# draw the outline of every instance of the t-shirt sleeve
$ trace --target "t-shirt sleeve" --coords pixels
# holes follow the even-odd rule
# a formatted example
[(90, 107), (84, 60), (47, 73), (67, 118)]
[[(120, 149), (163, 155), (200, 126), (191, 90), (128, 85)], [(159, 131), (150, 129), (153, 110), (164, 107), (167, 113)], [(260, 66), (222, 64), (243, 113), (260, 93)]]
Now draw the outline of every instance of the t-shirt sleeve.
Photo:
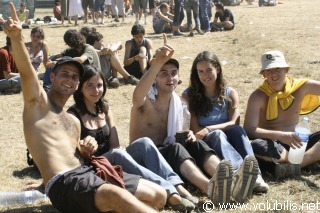
[(94, 55), (93, 51), (97, 51), (95, 49), (91, 48), (88, 46), (87, 46), (84, 51), (82, 55), (82, 56), (86, 56), (89, 63), (89, 64), (93, 64), (93, 53)]

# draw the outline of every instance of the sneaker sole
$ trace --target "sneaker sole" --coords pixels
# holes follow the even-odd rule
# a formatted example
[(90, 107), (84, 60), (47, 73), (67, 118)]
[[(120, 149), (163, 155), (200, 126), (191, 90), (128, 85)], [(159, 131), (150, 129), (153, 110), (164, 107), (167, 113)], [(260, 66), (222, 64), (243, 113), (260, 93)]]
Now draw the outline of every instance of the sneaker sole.
[(249, 197), (252, 195), (254, 185), (257, 178), (258, 172), (259, 169), (257, 160), (252, 156), (247, 156), (244, 160), (243, 165), (243, 167), (244, 165), (242, 183), (241, 181), (237, 181), (235, 185), (234, 189), (238, 189), (237, 184), (242, 184), (240, 190), (236, 193), (234, 190), (232, 194), (234, 200), (239, 203), (244, 203), (247, 199)]
[(217, 169), (215, 177), (215, 184), (219, 184), (216, 188), (216, 190), (212, 190), (212, 195), (210, 196), (212, 201), (215, 205), (224, 204), (230, 203), (231, 193), (231, 189), (233, 172), (233, 168), (230, 162), (225, 160), (222, 160), (218, 166)]

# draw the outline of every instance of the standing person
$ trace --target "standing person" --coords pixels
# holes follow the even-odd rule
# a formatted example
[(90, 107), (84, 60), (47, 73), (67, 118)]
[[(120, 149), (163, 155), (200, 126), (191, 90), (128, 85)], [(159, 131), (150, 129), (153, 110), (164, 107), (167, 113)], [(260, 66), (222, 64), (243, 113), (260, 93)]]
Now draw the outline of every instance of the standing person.
[(17, 14), (19, 19), (22, 24), (22, 27), (25, 29), (29, 28), (28, 20), (29, 16), (29, 9), (28, 11), (27, 6), (25, 2), (21, 2), (20, 7), (20, 8), (21, 9), (17, 10)]
[[(234, 183), (232, 183), (233, 171), (232, 165), (229, 161), (225, 160), (220, 161), (211, 148), (201, 140), (197, 140), (191, 131), (188, 132), (186, 144), (176, 143), (175, 135), (182, 125), (181, 121), (183, 116), (183, 103), (185, 103), (174, 91), (178, 83), (179, 77), (179, 64), (177, 60), (171, 58), (174, 51), (172, 47), (167, 44), (165, 33), (164, 36), (164, 46), (160, 48), (156, 51), (155, 57), (150, 68), (140, 80), (133, 93), (130, 126), (130, 143), (139, 138), (144, 137), (149, 137), (158, 148), (160, 152), (176, 173), (184, 178), (208, 195), (215, 205), (226, 203), (230, 203), (231, 193), (231, 186), (233, 185), (233, 196), (240, 199), (236, 201), (245, 201), (247, 195), (241, 186), (245, 183), (243, 174), (239, 174), (238, 179), (234, 178)], [(253, 168), (253, 175), (257, 170), (258, 166), (256, 161), (249, 162)], [(212, 177), (210, 181), (206, 175)], [(251, 181), (255, 181), (254, 174)]]
[(211, 28), (210, 27), (210, 22), (212, 6), (212, 0), (199, 0), (199, 10), (200, 22), (201, 28), (204, 33), (210, 32)]
[(151, 40), (149, 39), (144, 38), (145, 34), (145, 30), (143, 26), (141, 25), (134, 25), (131, 30), (132, 39), (126, 41), (125, 45), (124, 66), (125, 70), (131, 75), (132, 75), (138, 79), (140, 79), (150, 65), (151, 59), (153, 58), (153, 54), (152, 52), (153, 46)]
[[(95, 68), (89, 65), (85, 65), (85, 73), (80, 82), (79, 87), (74, 94), (75, 104), (68, 109), (68, 112), (74, 115), (80, 120), (81, 128), (81, 139), (85, 139), (88, 135), (96, 139), (94, 140), (98, 143), (88, 144), (88, 146), (98, 146), (94, 155), (103, 155), (114, 165), (120, 165), (125, 172), (138, 175), (146, 179), (159, 184), (161, 186), (167, 191), (167, 196), (156, 198), (151, 194), (162, 194), (160, 189), (149, 182), (145, 180), (141, 179), (139, 183), (142, 187), (138, 187), (137, 196), (143, 195), (143, 197), (138, 199), (146, 201), (149, 203), (156, 200), (156, 204), (153, 205), (160, 209), (161, 209), (167, 200), (171, 207), (175, 210), (179, 210), (184, 211), (193, 209), (194, 205), (187, 200), (181, 199), (174, 185), (170, 182), (171, 181), (175, 183), (175, 185), (181, 185), (182, 181), (176, 174), (172, 172), (170, 166), (161, 162), (152, 161), (144, 164), (153, 163), (152, 165), (160, 165), (163, 170), (164, 168), (163, 174), (171, 174), (165, 178), (170, 179), (169, 182), (144, 167), (139, 165), (125, 150), (119, 149), (120, 145), (114, 118), (110, 107), (104, 98), (106, 94), (106, 84), (102, 73)], [(141, 192), (146, 188), (142, 186), (147, 186), (149, 189), (149, 193), (145, 191), (146, 196)], [(148, 153), (139, 153), (143, 155), (151, 155)], [(136, 142), (138, 143), (147, 139), (142, 139)], [(137, 145), (133, 144), (134, 148)]]
[(304, 168), (320, 160), (320, 145), (319, 141), (320, 137), (320, 133), (318, 132), (311, 135), (301, 164), (289, 164), (288, 159), (288, 153), (289, 149), (302, 146), (301, 140), (294, 132), (295, 127), (299, 122), (299, 114), (309, 114), (320, 106), (320, 82), (315, 80), (299, 79), (294, 78), (288, 75), (289, 67), (282, 52), (275, 50), (265, 52), (261, 57), (261, 68), (259, 72), (265, 79), (262, 85), (257, 88), (250, 96), (247, 105), (244, 124), (244, 128), (248, 134), (249, 138), (253, 140), (252, 145), (254, 153), (261, 163), (261, 168), (266, 168), (271, 162), (273, 171), (276, 177), (285, 177), (291, 175), (299, 176), (301, 173), (300, 168)]
[(103, 35), (98, 32), (94, 31), (90, 33), (89, 33), (86, 39), (87, 43), (93, 46), (96, 50), (99, 56), (101, 67), (101, 72), (103, 73), (108, 85), (113, 88), (116, 88), (120, 86), (120, 82), (117, 76), (118, 71), (124, 78), (124, 83), (127, 84), (135, 85), (140, 81), (128, 73), (124, 68), (120, 62), (117, 52), (121, 49), (122, 49), (122, 45), (120, 41), (114, 44), (110, 44), (106, 47), (104, 47), (103, 42)]
[(141, 21), (142, 13), (144, 14), (144, 20), (145, 18), (144, 24), (145, 24), (149, 23), (147, 21), (147, 6), (148, 2), (147, 1), (149, 0), (134, 0), (134, 10), (136, 18), (135, 26), (136, 25), (141, 24), (140, 21)]
[(184, 34), (180, 32), (180, 26), (184, 18), (184, 9), (183, 11), (184, 0), (171, 0), (171, 5), (174, 12), (173, 24), (172, 25), (173, 31), (173, 35), (176, 36), (180, 36), (184, 35)]
[(244, 180), (243, 186), (249, 196), (253, 191), (260, 192), (267, 192), (269, 188), (262, 178), (259, 172), (256, 182), (249, 182), (253, 168), (245, 167), (251, 163), (247, 161), (249, 156), (255, 157), (249, 140), (244, 130), (239, 124), (240, 119), (239, 96), (235, 89), (226, 85), (223, 76), (222, 67), (218, 58), (213, 52), (205, 51), (198, 54), (193, 63), (190, 76), (190, 87), (183, 92), (183, 97), (188, 100), (191, 113), (191, 129), (195, 134), (196, 138), (204, 141), (216, 152), (220, 159), (226, 159), (230, 161), (237, 173), (241, 171), (241, 165), (244, 165)]
[(95, 49), (91, 45), (87, 44), (86, 43), (84, 36), (77, 31), (77, 30), (72, 29), (65, 31), (64, 38), (64, 42), (70, 47), (60, 53), (52, 55), (49, 58), (50, 61), (47, 63), (47, 67), (48, 67), (45, 72), (43, 80), (43, 86), (46, 91), (48, 90), (51, 84), (50, 74), (52, 70), (51, 68), (56, 62), (54, 61), (64, 56), (68, 56), (73, 58), (75, 60), (83, 64), (90, 64), (97, 67), (101, 71), (101, 67), (99, 57)]
[(11, 39), (7, 36), (6, 39), (6, 46), (0, 48), (0, 92), (5, 92), (8, 90), (13, 90), (13, 92), (19, 92), (21, 91), (20, 78), (19, 72), (14, 59), (12, 51)]
[[(211, 26), (211, 31), (218, 31), (229, 30), (233, 30), (235, 26), (234, 19), (234, 17), (230, 9), (224, 9), (224, 5), (220, 2), (216, 4), (215, 5), (216, 11), (214, 19)], [(217, 21), (220, 20), (220, 22)]]
[(96, 18), (95, 24), (104, 24), (105, 8), (105, 0), (95, 0), (94, 5), (94, 12), (95, 20)]
[(70, 24), (72, 24), (71, 19), (69, 15), (69, 0), (61, 0), (61, 24), (64, 25), (64, 21), (67, 16), (68, 22)]
[(148, 3), (149, 9), (149, 11), (152, 16), (154, 16), (156, 7), (155, 0), (150, 0), (148, 1), (149, 5)]
[(53, 13), (55, 18), (60, 21), (61, 19), (61, 0), (55, 0), (55, 5), (53, 9)]
[(12, 40), (12, 47), (21, 75), (24, 105), (23, 121), (25, 140), (30, 151), (43, 179), (43, 182), (46, 187), (46, 194), (50, 199), (52, 204), (61, 212), (104, 212), (112, 210), (119, 212), (141, 212), (150, 213), (155, 211), (141, 202), (125, 190), (120, 187), (107, 183), (93, 173), (93, 168), (83, 165), (81, 156), (88, 154), (82, 149), (82, 145), (85, 145), (85, 141), (80, 141), (80, 127), (73, 117), (67, 113), (64, 109), (65, 104), (76, 89), (79, 83), (79, 80), (84, 71), (83, 66), (78, 62), (72, 59), (66, 59), (59, 61), (55, 67), (51, 77), (53, 83), (52, 87), (48, 93), (43, 90), (38, 82), (38, 78), (32, 66), (23, 40), (22, 29), (17, 17), (13, 3), (10, 4), (13, 19), (7, 20), (3, 27), (5, 32)]
[(48, 46), (46, 42), (44, 41), (45, 35), (43, 29), (40, 27), (33, 27), (31, 31), (31, 42), (27, 42), (26, 45), (28, 52), (29, 53), (31, 62), (36, 72), (38, 72), (39, 67), (42, 62), (45, 68), (47, 67), (48, 57)]
[(187, 17), (187, 26), (190, 33), (189, 36), (193, 36), (194, 34), (193, 35), (192, 17), (192, 13), (195, 23), (195, 30), (201, 35), (203, 35), (204, 34), (200, 28), (199, 10), (199, 0), (185, 0), (184, 3), (184, 7), (186, 11)]
[(120, 21), (119, 18), (121, 15), (122, 19), (122, 21), (123, 23), (126, 15), (125, 14), (124, 1), (122, 0), (111, 0), (111, 7), (112, 15), (113, 15), (115, 19), (114, 20), (115, 22), (119, 22)]
[(84, 23), (87, 23), (88, 21), (88, 7), (91, 12), (92, 21), (93, 25), (95, 23), (95, 19), (94, 10), (95, 0), (82, 0), (82, 7), (84, 14)]
[(83, 16), (83, 10), (81, 6), (81, 0), (69, 0), (69, 16), (74, 18), (74, 24), (75, 22), (74, 26), (77, 26), (78, 24), (78, 20), (79, 16)]

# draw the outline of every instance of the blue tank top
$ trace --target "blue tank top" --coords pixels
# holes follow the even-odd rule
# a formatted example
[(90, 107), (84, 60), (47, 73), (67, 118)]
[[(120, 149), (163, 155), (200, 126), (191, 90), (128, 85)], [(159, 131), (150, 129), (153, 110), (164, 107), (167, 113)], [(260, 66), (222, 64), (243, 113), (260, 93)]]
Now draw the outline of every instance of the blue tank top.
[[(211, 111), (207, 112), (207, 114), (205, 115), (201, 115), (197, 117), (198, 123), (201, 126), (205, 126), (214, 125), (227, 122), (229, 121), (229, 113), (228, 115), (229, 104), (228, 100), (224, 99), (223, 100), (214, 104), (213, 105)], [(229, 97), (231, 92), (230, 88), (229, 87), (225, 87), (225, 97)], [(216, 102), (217, 97), (213, 97), (209, 99), (213, 102)], [(183, 92), (186, 94), (188, 94), (188, 89)]]
[[(198, 122), (200, 126), (205, 126), (214, 125), (227, 122), (229, 121), (229, 116), (228, 111), (229, 107), (229, 103), (226, 99), (222, 99), (221, 101), (214, 104), (210, 112), (205, 116), (202, 115), (197, 117)], [(230, 96), (231, 91), (229, 87), (226, 87), (225, 90), (225, 96), (228, 97)], [(211, 101), (215, 102), (217, 98), (218, 97), (209, 98), (211, 99)]]

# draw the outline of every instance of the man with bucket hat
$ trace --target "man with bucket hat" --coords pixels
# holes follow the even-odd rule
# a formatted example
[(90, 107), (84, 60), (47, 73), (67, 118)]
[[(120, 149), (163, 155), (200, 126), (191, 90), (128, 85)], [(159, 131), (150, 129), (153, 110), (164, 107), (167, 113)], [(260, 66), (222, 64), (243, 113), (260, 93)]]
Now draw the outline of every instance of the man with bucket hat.
[(289, 76), (288, 73), (290, 66), (286, 61), (283, 53), (279, 51), (275, 50), (266, 52), (261, 57), (261, 68), (259, 72), (265, 79), (262, 85), (251, 94), (248, 101), (244, 124), (244, 127), (250, 139), (252, 139), (252, 146), (256, 156), (262, 169), (268, 167), (274, 170), (276, 177), (285, 177), (290, 175), (299, 176), (301, 173), (300, 169), (320, 161), (320, 143), (318, 143), (320, 136), (320, 132), (312, 134), (309, 140), (302, 164), (290, 164), (288, 160), (288, 149), (302, 146), (301, 140), (294, 132), (295, 127), (299, 122), (299, 116), (310, 113), (317, 109), (320, 105), (320, 82), (315, 80), (297, 79)]

